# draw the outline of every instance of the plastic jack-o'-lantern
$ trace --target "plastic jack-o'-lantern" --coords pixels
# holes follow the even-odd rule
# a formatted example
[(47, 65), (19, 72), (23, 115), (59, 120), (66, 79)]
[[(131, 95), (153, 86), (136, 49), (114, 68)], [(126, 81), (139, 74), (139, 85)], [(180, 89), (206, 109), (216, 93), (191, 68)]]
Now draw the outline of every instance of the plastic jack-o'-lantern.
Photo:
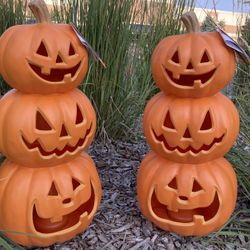
[(91, 222), (101, 199), (101, 186), (95, 166), (91, 158), (85, 153), (79, 154), (89, 146), (93, 139), (96, 129), (96, 118), (94, 110), (88, 98), (80, 90), (74, 89), (83, 80), (88, 68), (88, 56), (86, 48), (83, 46), (70, 25), (50, 24), (48, 10), (43, 0), (32, 0), (29, 5), (39, 23), (31, 25), (22, 25), (13, 27), (6, 31), (0, 39), (0, 72), (4, 78), (14, 89), (7, 93), (0, 101), (0, 150), (7, 158), (0, 168), (0, 230), (6, 233), (9, 238), (25, 246), (47, 246), (57, 242), (62, 242), (70, 239), (87, 228)]
[(162, 40), (155, 49), (155, 50), (152, 56), (151, 65), (153, 77), (157, 85), (167, 94), (169, 94), (184, 97), (201, 97), (213, 95), (227, 85), (233, 77), (235, 66), (235, 56), (233, 50), (225, 45), (218, 32), (200, 32), (198, 20), (193, 12), (185, 13), (182, 19), (189, 33), (180, 35), (170, 36)]
[(195, 235), (202, 236), (219, 229), (229, 218), (234, 209), (236, 200), (237, 190), (237, 180), (233, 169), (229, 163), (223, 158), (218, 159), (197, 165), (176, 163), (167, 160), (158, 156), (154, 153), (150, 152), (143, 161), (139, 170), (137, 181), (137, 186), (139, 205), (144, 216), (161, 228), (165, 230), (173, 231), (181, 235)]
[(0, 230), (6, 231), (6, 235), (11, 239), (25, 246), (47, 246), (56, 242), (61, 242), (69, 239), (86, 229), (92, 220), (101, 198), (101, 186), (95, 166), (91, 158), (85, 152), (72, 161), (48, 168), (28, 168), (17, 165), (7, 160), (3, 164), (0, 170), (0, 198), (1, 202), (0, 211)]
[(86, 49), (81, 43), (72, 29), (71, 25), (61, 24), (52, 24), (50, 21), (49, 13), (45, 3), (40, 1), (32, 1), (29, 5), (33, 13), (36, 17), (39, 23), (35, 24), (14, 26), (10, 28), (1, 36), (0, 43), (0, 73), (6, 81), (14, 88), (26, 93), (40, 93), (45, 94), (59, 92), (66, 92), (78, 86), (85, 76), (88, 68), (88, 53)]
[(219, 93), (211, 97), (197, 98), (183, 98), (172, 96), (167, 96), (161, 92), (150, 100), (145, 110), (143, 124), (145, 133), (147, 140), (153, 151), (168, 159), (176, 162), (189, 163), (199, 163), (212, 160), (223, 156), (230, 148), (236, 139), (239, 129), (239, 118), (238, 113), (232, 102), (226, 97)]
[(35, 94), (24, 94), (16, 90), (12, 90), (1, 99), (0, 104), (0, 150), (9, 160), (27, 167), (39, 167), (56, 165), (72, 159), (89, 146), (94, 137), (96, 128), (96, 120), (95, 113), (91, 104), (87, 97), (79, 90), (76, 89), (69, 92), (62, 94), (41, 95)]

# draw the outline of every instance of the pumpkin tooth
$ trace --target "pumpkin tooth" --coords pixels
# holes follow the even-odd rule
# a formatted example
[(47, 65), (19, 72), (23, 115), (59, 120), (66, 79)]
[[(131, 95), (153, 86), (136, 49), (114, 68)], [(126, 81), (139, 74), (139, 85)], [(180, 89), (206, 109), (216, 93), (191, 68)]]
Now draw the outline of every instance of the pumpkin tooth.
[(180, 74), (176, 72), (172, 72), (172, 75), (174, 79), (180, 79)]
[(44, 80), (51, 82), (59, 82), (63, 81), (70, 82), (73, 80), (71, 78), (75, 76), (81, 65), (81, 60), (78, 64), (71, 68), (55, 68), (41, 67), (34, 64), (30, 63), (29, 64), (31, 68), (38, 76)]
[(195, 80), (194, 83), (194, 89), (199, 89), (202, 83), (202, 81), (200, 80)]
[(41, 73), (46, 75), (50, 75), (51, 71), (52, 70), (48, 67), (42, 67), (41, 69)]
[(62, 221), (63, 217), (60, 215), (56, 216), (54, 216), (54, 217), (50, 219), (52, 223), (58, 222)]
[(71, 73), (67, 73), (69, 74), (64, 75), (64, 82), (66, 82), (66, 83), (71, 81)]
[(193, 222), (194, 220), (195, 225), (203, 225), (205, 223), (204, 216), (202, 215), (195, 214), (193, 217)]
[[(168, 205), (167, 208), (167, 210), (177, 213), (179, 212), (179, 211), (175, 203), (175, 206)], [(172, 203), (172, 205), (173, 205), (173, 204)]]

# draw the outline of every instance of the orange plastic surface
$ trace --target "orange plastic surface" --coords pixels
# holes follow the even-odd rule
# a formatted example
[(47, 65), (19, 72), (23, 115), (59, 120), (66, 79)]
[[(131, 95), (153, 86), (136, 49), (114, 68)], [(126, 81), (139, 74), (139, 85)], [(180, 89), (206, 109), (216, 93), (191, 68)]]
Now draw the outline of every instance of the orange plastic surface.
[[(6, 160), (0, 168), (0, 198), (1, 202), (0, 211), (0, 230), (7, 231), (6, 236), (18, 243), (27, 246), (47, 246), (57, 242), (62, 242), (70, 239), (85, 230), (91, 222), (100, 202), (101, 196), (101, 184), (93, 161), (86, 153), (82, 153), (80, 156), (69, 162), (49, 168), (29, 168), (21, 166)], [(13, 232), (20, 232), (19, 234)]]
[(185, 164), (172, 162), (156, 155), (154, 152), (150, 152), (144, 159), (139, 169), (137, 180), (137, 190), (139, 205), (144, 216), (162, 229), (186, 236), (190, 235), (203, 236), (219, 229), (230, 217), (235, 207), (237, 192), (237, 181), (235, 173), (232, 167), (226, 159), (222, 158), (200, 164)]

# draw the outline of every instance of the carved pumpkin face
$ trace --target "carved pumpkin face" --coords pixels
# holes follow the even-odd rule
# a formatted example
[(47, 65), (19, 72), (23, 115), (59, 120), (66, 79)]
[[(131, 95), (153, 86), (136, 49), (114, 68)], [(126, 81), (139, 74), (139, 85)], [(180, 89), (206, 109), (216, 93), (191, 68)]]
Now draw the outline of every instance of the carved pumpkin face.
[(150, 146), (155, 152), (168, 159), (176, 162), (189, 163), (199, 163), (215, 159), (224, 155), (230, 148), (236, 139), (239, 129), (239, 120), (238, 113), (231, 101), (220, 93), (211, 97), (199, 98), (194, 99), (188, 98), (180, 98), (172, 96), (167, 96), (160, 92), (150, 100), (145, 110), (143, 124), (146, 138)]
[(234, 75), (235, 63), (234, 51), (226, 46), (217, 32), (206, 32), (200, 33), (195, 32), (195, 33), (173, 36), (163, 39), (157, 46), (152, 56), (151, 67), (154, 80), (161, 90), (167, 94), (183, 97), (199, 97), (210, 96), (218, 92), (230, 82)]
[(13, 28), (5, 32), (2, 36), (0, 41), (1, 47), (0, 71), (4, 79), (14, 88), (26, 93), (40, 93), (44, 94), (56, 92), (66, 92), (78, 86), (85, 76), (88, 68), (88, 56), (86, 48), (83, 47), (69, 25), (48, 24), (38, 24), (36, 25), (24, 25)]
[(7, 236), (18, 243), (27, 246), (47, 246), (56, 242), (66, 241), (86, 229), (91, 222), (99, 204), (101, 197), (101, 185), (92, 159), (85, 153), (84, 153), (68, 163), (48, 168), (31, 168), (21, 167), (9, 161), (5, 161), (0, 171), (0, 179), (3, 179), (0, 184), (0, 199), (3, 201), (0, 210), (1, 221), (0, 224), (0, 229), (24, 233), (25, 234), (6, 233)]
[(50, 19), (49, 12), (45, 3), (43, 0), (30, 1), (29, 6), (39, 24), (27, 25), (20, 25), (12, 27), (5, 32), (1, 37), (0, 42), (0, 72), (5, 80), (14, 88), (26, 93), (39, 93), (43, 94), (54, 93), (60, 93), (68, 91), (78, 86), (85, 76), (88, 68), (88, 54), (86, 49), (79, 40), (70, 25), (60, 24), (51, 24)]
[(230, 164), (223, 158), (197, 165), (174, 163), (158, 156), (154, 153), (149, 153), (143, 161), (139, 171), (137, 182), (138, 199), (140, 207), (144, 216), (161, 228), (165, 230), (173, 231), (182, 235), (205, 235), (220, 228), (229, 218), (235, 206), (237, 191), (237, 182), (235, 174)]
[(50, 166), (62, 163), (73, 158), (90, 145), (94, 137), (96, 128), (96, 122), (95, 113), (87, 97), (80, 90), (74, 90), (65, 94), (39, 95), (34, 95), (23, 94), (18, 91), (13, 90), (2, 98), (1, 101), (0, 127), (2, 132), (0, 142), (1, 151), (5, 154), (8, 159), (27, 167), (35, 167)]

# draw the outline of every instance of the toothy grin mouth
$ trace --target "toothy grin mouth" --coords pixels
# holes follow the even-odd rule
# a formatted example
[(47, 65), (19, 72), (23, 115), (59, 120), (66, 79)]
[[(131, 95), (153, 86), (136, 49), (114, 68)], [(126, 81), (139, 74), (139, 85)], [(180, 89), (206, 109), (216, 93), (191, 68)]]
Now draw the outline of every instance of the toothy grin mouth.
[(191, 152), (195, 154), (197, 154), (201, 152), (202, 151), (208, 151), (216, 144), (220, 143), (223, 139), (225, 135), (225, 134), (218, 138), (214, 138), (214, 140), (209, 145), (203, 144), (200, 148), (196, 149), (191, 146), (188, 146), (188, 147), (184, 149), (178, 146), (172, 147), (170, 146), (165, 138), (162, 134), (159, 137), (155, 132), (153, 128), (152, 131), (155, 138), (158, 142), (163, 143), (164, 148), (169, 151), (173, 151), (177, 150), (178, 152), (183, 153)]
[(92, 184), (91, 185), (91, 195), (89, 199), (83, 204), (78, 207), (77, 209), (70, 213), (62, 216), (60, 220), (57, 219), (57, 222), (53, 222), (53, 218), (46, 219), (40, 217), (37, 212), (36, 205), (34, 205), (33, 210), (33, 224), (37, 232), (43, 233), (45, 234), (57, 232), (70, 228), (77, 224), (77, 223), (81, 221), (81, 217), (83, 217), (90, 215), (93, 211), (95, 203), (95, 195), (94, 190)]
[(80, 138), (76, 144), (77, 145), (72, 146), (67, 144), (62, 150), (60, 150), (56, 148), (55, 149), (51, 151), (47, 151), (43, 148), (38, 139), (31, 143), (26, 140), (28, 139), (25, 139), (24, 135), (22, 135), (22, 139), (25, 144), (29, 150), (31, 150), (38, 149), (38, 150), (42, 156), (49, 156), (54, 154), (59, 157), (63, 155), (67, 152), (73, 153), (74, 152), (79, 148), (82, 147), (87, 138), (91, 131), (92, 127), (92, 122), (90, 126), (87, 130), (85, 135), (84, 138)]
[(219, 201), (219, 197), (217, 191), (216, 192), (214, 196), (214, 198), (212, 202), (209, 206), (192, 209), (181, 209), (174, 211), (168, 209), (167, 205), (162, 204), (157, 198), (155, 191), (154, 191), (151, 198), (151, 206), (154, 213), (157, 217), (175, 222), (188, 223), (196, 221), (194, 220), (198, 220), (202, 219), (207, 222), (208, 221), (215, 217), (219, 209), (220, 202)]
[(29, 63), (30, 66), (33, 71), (41, 78), (47, 81), (52, 82), (61, 82), (63, 81), (65, 77), (73, 78), (75, 75), (81, 64), (81, 60), (77, 65), (71, 68), (67, 68), (63, 69), (52, 68), (50, 71), (50, 74), (43, 74), (42, 71), (41, 67), (38, 66), (31, 63)]
[(195, 85), (196, 84), (203, 85), (211, 79), (214, 74), (216, 70), (216, 68), (206, 73), (202, 74), (180, 74), (177, 79), (173, 77), (173, 73), (165, 67), (163, 66), (165, 71), (172, 82), (178, 85), (191, 87)]

